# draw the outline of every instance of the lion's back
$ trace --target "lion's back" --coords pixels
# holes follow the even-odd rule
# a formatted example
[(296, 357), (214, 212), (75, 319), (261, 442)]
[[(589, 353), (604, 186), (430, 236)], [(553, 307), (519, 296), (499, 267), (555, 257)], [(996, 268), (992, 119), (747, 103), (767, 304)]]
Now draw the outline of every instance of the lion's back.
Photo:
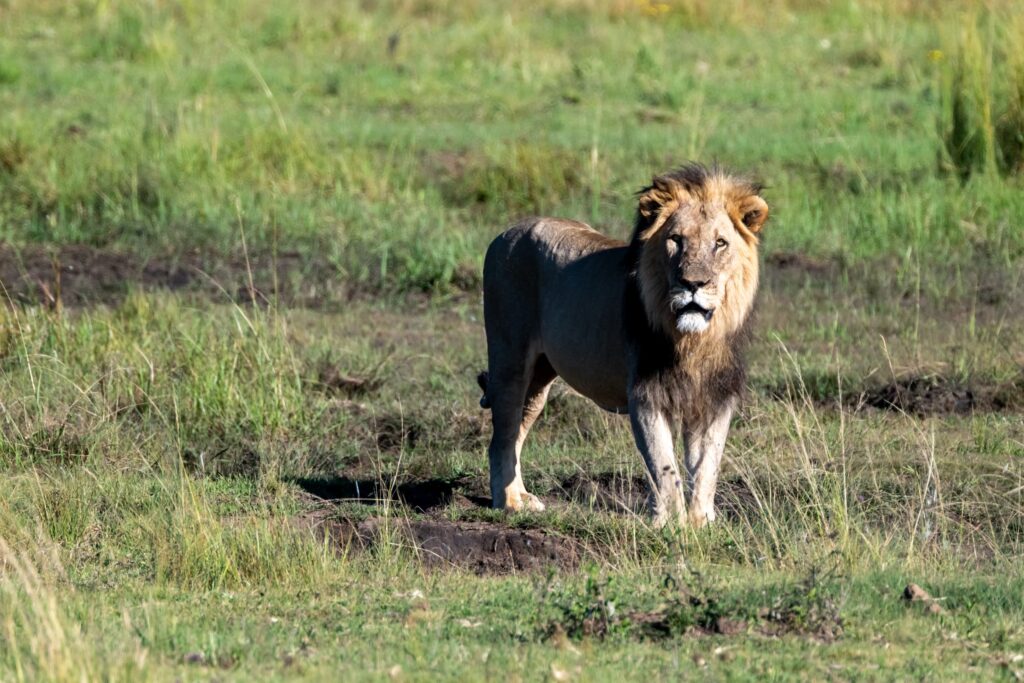
[(492, 370), (508, 358), (517, 357), (531, 348), (545, 355), (552, 368), (572, 386), (605, 407), (620, 407), (625, 397), (625, 358), (621, 330), (622, 293), (627, 273), (625, 262), (626, 244), (599, 233), (585, 224), (573, 221), (541, 218), (523, 222), (508, 229), (493, 241), (487, 253), (484, 270), (484, 315)]

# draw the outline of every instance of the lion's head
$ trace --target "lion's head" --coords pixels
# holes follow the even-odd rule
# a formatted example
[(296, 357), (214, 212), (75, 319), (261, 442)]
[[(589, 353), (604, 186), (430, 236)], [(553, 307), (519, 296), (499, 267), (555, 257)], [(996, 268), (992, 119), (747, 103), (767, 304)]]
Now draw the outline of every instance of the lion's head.
[(768, 217), (768, 205), (759, 195), (761, 187), (753, 182), (698, 165), (690, 165), (653, 179), (652, 184), (639, 193), (638, 215), (633, 240), (640, 248), (636, 279), (649, 323), (676, 338), (692, 335), (724, 337), (740, 328), (750, 313), (758, 283), (757, 236)]

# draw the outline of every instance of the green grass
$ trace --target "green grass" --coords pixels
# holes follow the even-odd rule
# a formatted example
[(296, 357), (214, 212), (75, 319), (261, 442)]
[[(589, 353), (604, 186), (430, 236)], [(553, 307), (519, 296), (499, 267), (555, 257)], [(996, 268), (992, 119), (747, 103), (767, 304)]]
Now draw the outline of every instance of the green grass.
[[(1024, 432), (1023, 317), (1024, 193), (1007, 159), (1020, 111), (1020, 53), (978, 28), (978, 54), (992, 61), (995, 100), (987, 160), (1005, 173), (950, 174), (949, 98), (985, 84), (973, 76), (953, 87), (961, 11), (988, 17), (971, 4), (780, 2), (766, 10), (752, 3), (553, 0), (530, 7), (480, 2), (0, 2), (0, 259), (48, 249), (79, 269), (74, 244), (147, 262), (206, 267), (213, 280), (178, 292), (153, 291), (132, 280), (96, 305), (69, 305), (87, 275), (64, 276), (68, 305), (5, 301), (0, 323), (0, 680), (47, 680), (627, 679), (704, 678), (740, 680), (1013, 678), (1024, 671)], [(718, 523), (703, 531), (655, 532), (642, 514), (643, 472), (626, 423), (558, 389), (525, 447), (526, 484), (551, 504), (544, 514), (506, 516), (469, 502), (486, 494), (488, 423), (473, 378), (486, 362), (478, 288), (483, 251), (495, 233), (518, 216), (540, 212), (582, 218), (619, 237), (628, 234), (633, 192), (658, 172), (689, 159), (716, 160), (763, 177), (773, 210), (747, 396), (727, 447)], [(539, 533), (577, 549), (579, 568), (478, 576), (464, 567), (433, 565), (402, 529), (424, 521)], [(430, 481), (451, 485), (454, 497), (421, 511), (390, 498), (375, 505), (321, 500), (306, 489), (335, 476), (382, 490)], [(233, 302), (254, 276), (260, 289), (275, 258), (294, 295), (256, 306)], [(369, 548), (341, 543), (343, 530), (368, 519), (381, 526)], [(940, 599), (938, 616), (899, 597), (911, 581)], [(907, 413), (873, 407), (886, 390), (919, 392)], [(1011, 4), (986, 7), (1009, 36), (1022, 25)], [(956, 409), (968, 391), (976, 411)]]
[[(481, 3), (400, 5), (369, 12), (357, 3), (276, 5), (271, 3), (82, 3), (9, 6), (0, 34), (0, 103), (6, 114), (0, 125), (0, 234), (8, 241), (77, 242), (162, 253), (198, 248), (234, 253), (243, 229), (253, 250), (298, 249), (328, 258), (347, 280), (390, 289), (445, 288), (460, 266), (475, 268), (492, 233), (518, 214), (539, 212), (580, 216), (623, 236), (631, 212), (630, 195), (656, 172), (688, 159), (717, 160), (764, 177), (776, 210), (768, 247), (858, 259), (894, 256), (931, 263), (971, 262), (984, 242), (983, 256), (1014, 260), (1022, 251), (1018, 233), (1002, 227), (1022, 210), (1018, 186), (988, 177), (963, 188), (937, 171), (937, 122), (945, 116), (940, 89), (946, 65), (928, 54), (946, 47), (955, 13), (893, 15), (882, 6), (817, 10), (712, 12), (704, 2), (677, 6), (656, 17), (641, 3), (559, 3), (533, 12)], [(391, 35), (399, 36), (393, 53), (386, 48)]]

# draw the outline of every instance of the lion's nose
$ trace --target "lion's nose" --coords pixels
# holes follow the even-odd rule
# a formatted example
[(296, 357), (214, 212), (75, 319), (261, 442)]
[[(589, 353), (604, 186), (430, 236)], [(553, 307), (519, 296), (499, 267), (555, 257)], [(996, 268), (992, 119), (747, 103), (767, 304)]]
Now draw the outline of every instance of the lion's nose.
[(695, 292), (708, 284), (709, 280), (693, 280), (685, 278), (679, 278), (680, 285), (692, 293)]

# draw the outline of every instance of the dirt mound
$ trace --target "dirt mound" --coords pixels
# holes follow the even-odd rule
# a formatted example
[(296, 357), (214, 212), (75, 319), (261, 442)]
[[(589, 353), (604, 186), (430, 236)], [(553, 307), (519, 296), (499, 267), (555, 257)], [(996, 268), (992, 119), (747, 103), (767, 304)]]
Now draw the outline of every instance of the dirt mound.
[(542, 570), (551, 567), (573, 571), (579, 566), (580, 553), (574, 540), (536, 530), (524, 530), (487, 522), (455, 522), (437, 519), (426, 520), (388, 519), (376, 517), (359, 522), (327, 520), (314, 525), (332, 541), (349, 549), (370, 550), (380, 543), (395, 543), (395, 534), (411, 547), (427, 568), (464, 568), (479, 574), (504, 574)]
[(895, 410), (918, 416), (941, 414), (966, 414), (971, 412), (977, 407), (977, 396), (970, 388), (941, 378), (914, 377), (904, 380), (896, 381), (865, 392), (862, 398), (863, 405), (885, 410)]

